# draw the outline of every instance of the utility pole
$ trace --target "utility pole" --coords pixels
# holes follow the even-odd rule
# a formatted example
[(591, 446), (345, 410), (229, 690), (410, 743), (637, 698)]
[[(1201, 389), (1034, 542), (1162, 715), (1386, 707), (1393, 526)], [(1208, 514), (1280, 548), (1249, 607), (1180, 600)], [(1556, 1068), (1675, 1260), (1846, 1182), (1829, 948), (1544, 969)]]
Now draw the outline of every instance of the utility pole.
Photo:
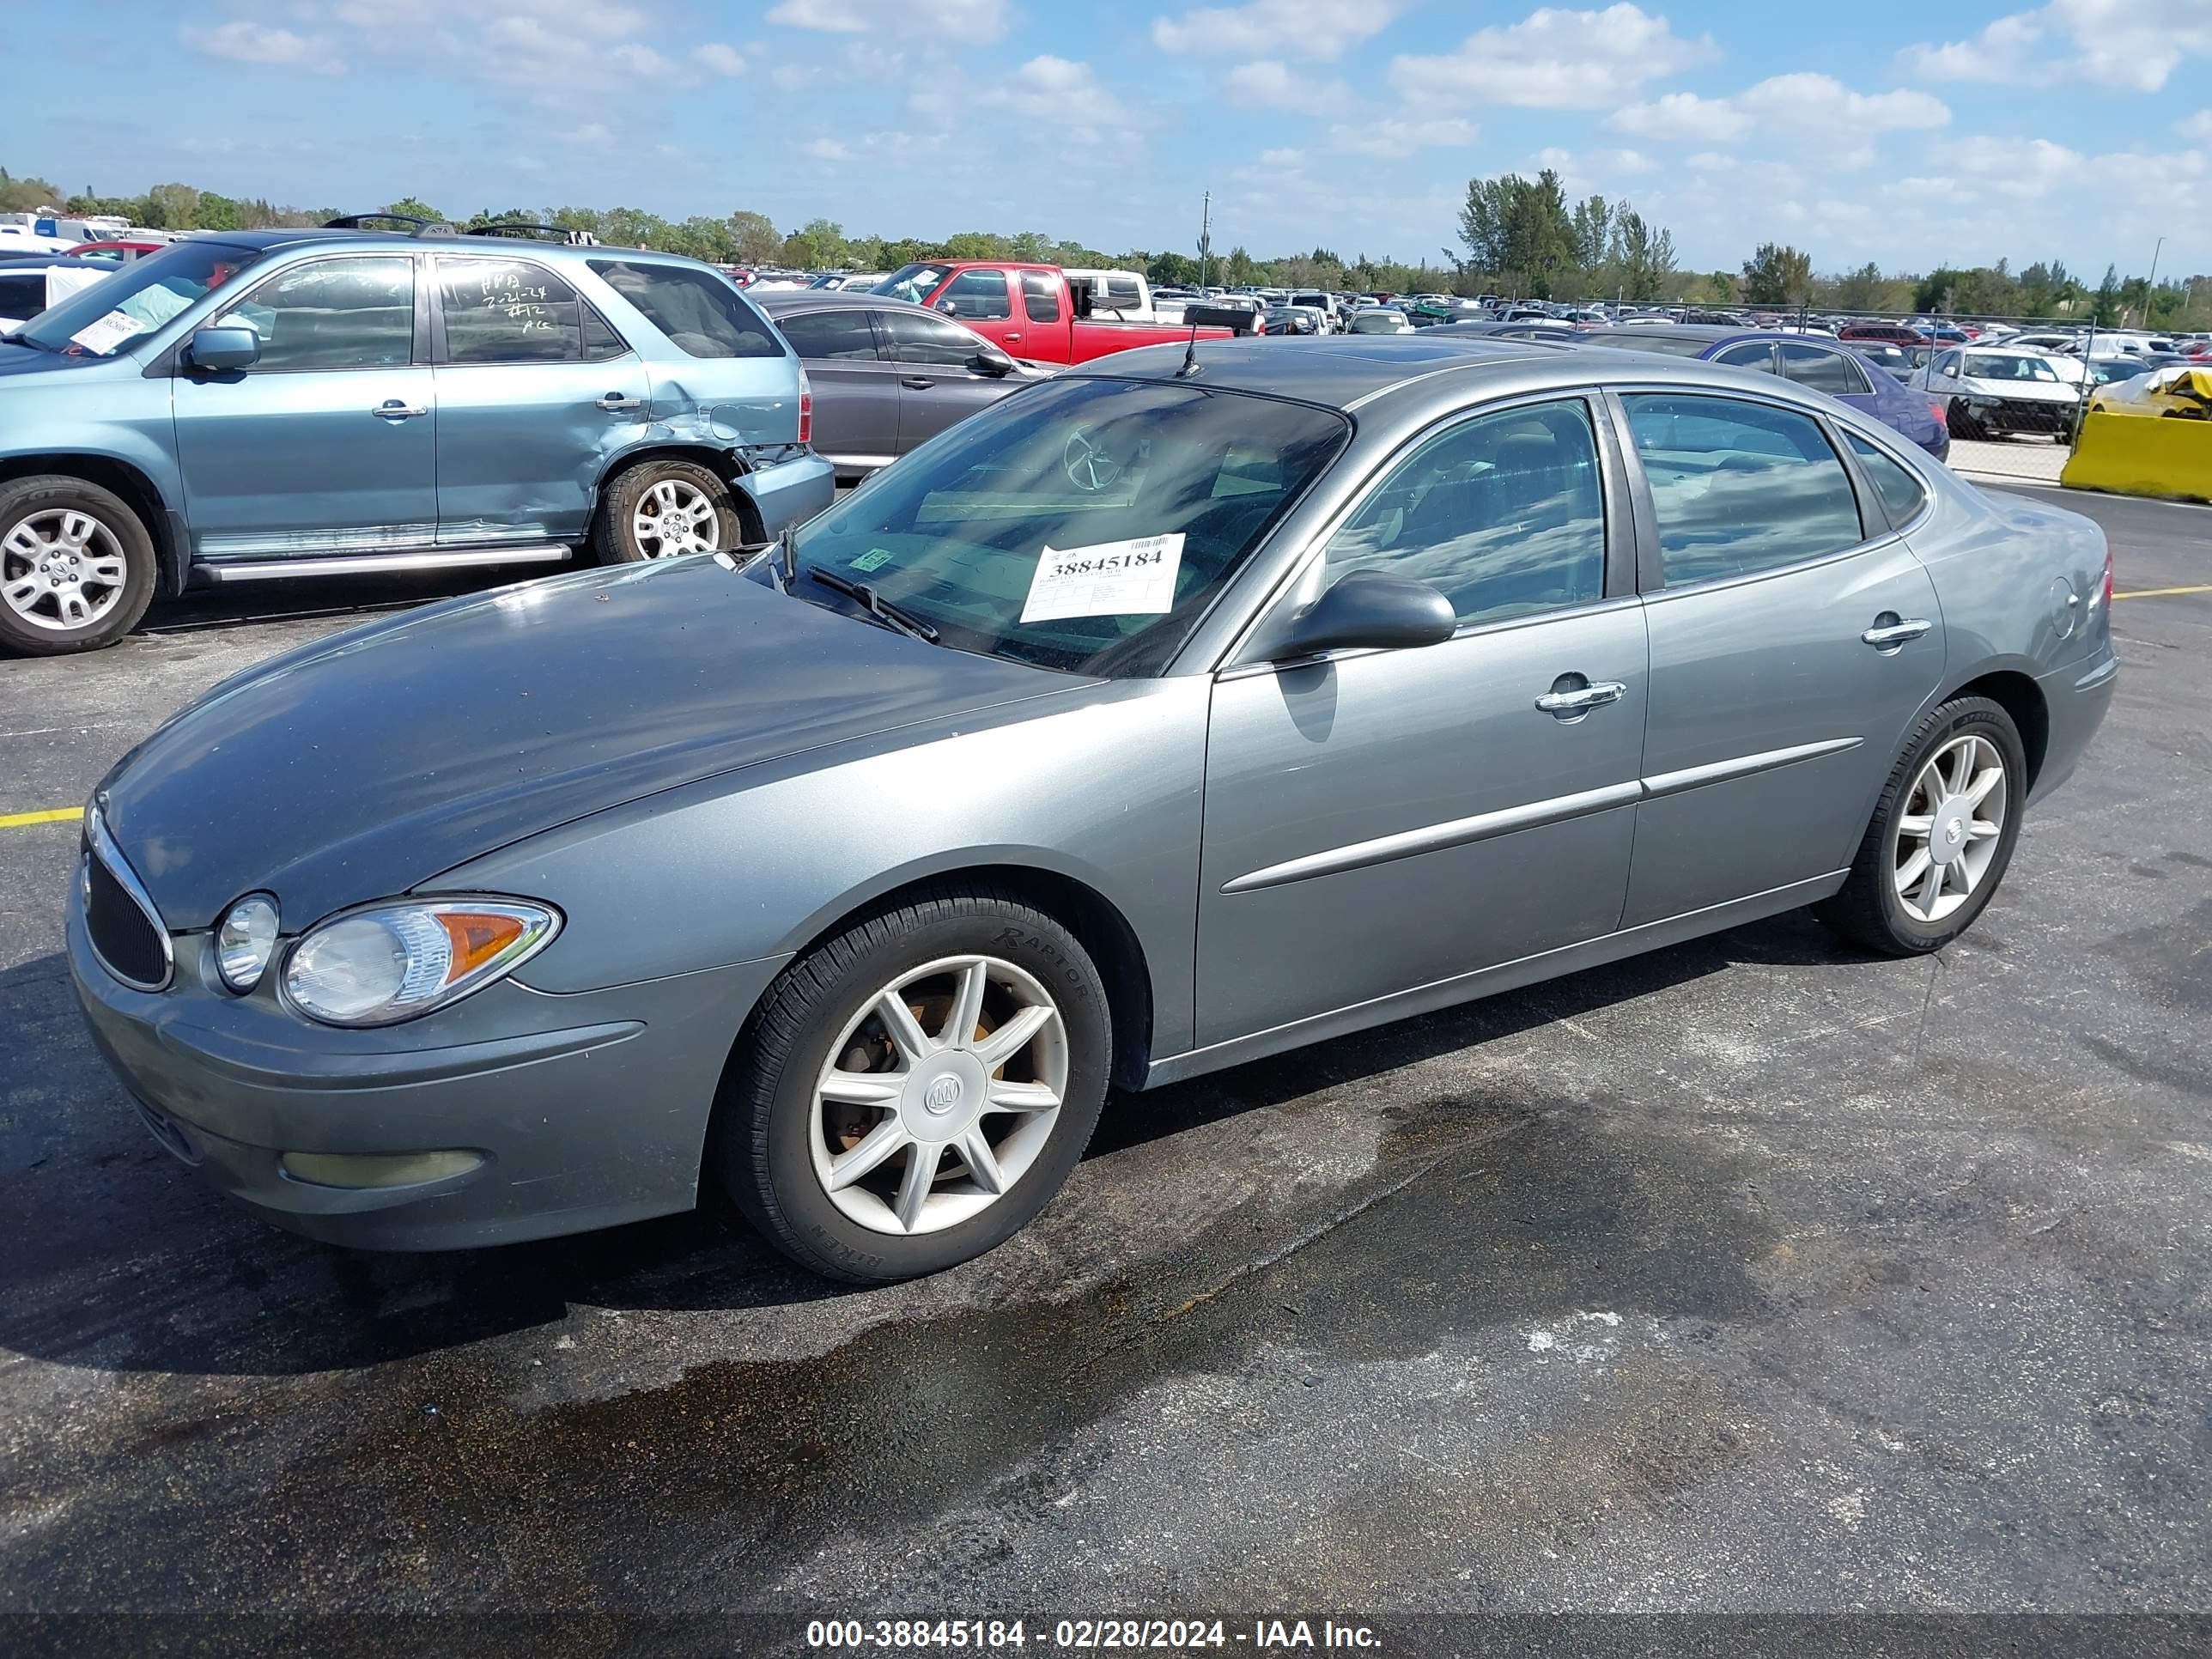
[(1200, 288), (1206, 287), (1210, 262), (1210, 190), (1204, 196), (1200, 246), (1201, 252), (1201, 266)]
[(2157, 240), (2146, 287), (2142, 321), (2146, 327), (2149, 326), (2157, 267), (2163, 244), (2164, 237), (2160, 236)]

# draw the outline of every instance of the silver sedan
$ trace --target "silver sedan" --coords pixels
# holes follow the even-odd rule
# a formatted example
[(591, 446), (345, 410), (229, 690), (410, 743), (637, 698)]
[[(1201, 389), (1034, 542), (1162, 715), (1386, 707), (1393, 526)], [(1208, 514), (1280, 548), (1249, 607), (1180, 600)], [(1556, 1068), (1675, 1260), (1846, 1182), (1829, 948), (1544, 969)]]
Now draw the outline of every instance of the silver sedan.
[(71, 970), (96, 1035), (161, 1143), (272, 1220), (364, 1247), (441, 1249), (570, 1231), (685, 1208), (718, 1182), (782, 1249), (825, 1274), (874, 1281), (941, 1269), (1005, 1241), (1060, 1188), (1117, 1086), (1136, 1091), (1808, 905), (1861, 947), (1933, 951), (1971, 926), (2002, 882), (2026, 813), (2072, 771), (2113, 694), (2109, 556), (2095, 526), (2058, 508), (1984, 496), (1844, 404), (1768, 375), (1686, 361), (1413, 337), (1183, 346), (1120, 355), (1019, 392), (939, 436), (749, 565), (722, 554), (572, 574), (373, 623), (231, 680), (127, 756), (96, 792), (67, 931)]

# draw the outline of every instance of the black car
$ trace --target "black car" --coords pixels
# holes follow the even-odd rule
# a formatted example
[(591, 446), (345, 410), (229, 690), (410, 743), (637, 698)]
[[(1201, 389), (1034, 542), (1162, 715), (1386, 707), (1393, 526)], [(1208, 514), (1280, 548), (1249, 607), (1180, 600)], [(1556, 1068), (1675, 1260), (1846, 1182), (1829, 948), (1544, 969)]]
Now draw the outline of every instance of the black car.
[(804, 363), (813, 398), (812, 447), (834, 464), (840, 484), (855, 482), (979, 410), (1048, 374), (1018, 363), (999, 347), (957, 321), (907, 301), (864, 292), (809, 289), (757, 294), (753, 301), (788, 340)]

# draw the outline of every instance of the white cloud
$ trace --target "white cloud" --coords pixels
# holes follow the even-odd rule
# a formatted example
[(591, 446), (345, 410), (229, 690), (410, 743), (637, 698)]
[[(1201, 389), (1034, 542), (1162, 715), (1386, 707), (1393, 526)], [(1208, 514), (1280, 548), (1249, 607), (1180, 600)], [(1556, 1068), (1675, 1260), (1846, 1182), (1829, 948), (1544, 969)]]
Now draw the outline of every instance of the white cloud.
[(1656, 164), (1640, 152), (1627, 148), (1578, 152), (1550, 146), (1537, 152), (1534, 159), (1536, 167), (1554, 170), (1571, 195), (1589, 191), (1617, 188), (1619, 181), (1654, 173)]
[(652, 11), (616, 0), (296, 0), (292, 9), (299, 16), (319, 18), (354, 33), (335, 46), (468, 66), (470, 72), (552, 106), (574, 92), (623, 88), (644, 78), (677, 86), (696, 85), (711, 75), (734, 76), (745, 68), (741, 52), (725, 42), (678, 45)]
[(1088, 134), (1109, 133), (1134, 135), (1139, 125), (1133, 112), (1101, 84), (1089, 64), (1047, 54), (1030, 58), (1008, 76), (980, 94), (975, 101), (988, 107), (1005, 108), (1031, 120), (1046, 123), (1079, 138)]
[(1286, 56), (1334, 59), (1346, 48), (1384, 29), (1404, 8), (1404, 0), (1252, 0), (1246, 5), (1197, 9), (1176, 17), (1156, 17), (1152, 28), (1152, 40), (1161, 51), (1179, 54), (1214, 54), (1273, 58)]
[(708, 42), (697, 47), (693, 55), (699, 63), (712, 72), (726, 76), (734, 76), (744, 72), (746, 67), (743, 56), (733, 47), (722, 42)]
[(1315, 113), (1327, 113), (1343, 108), (1349, 100), (1349, 89), (1341, 80), (1325, 80), (1299, 74), (1278, 60), (1261, 60), (1235, 66), (1224, 78), (1232, 101), (1244, 106), (1279, 108)]
[(1471, 144), (1480, 131), (1474, 124), (1462, 118), (1441, 117), (1413, 120), (1388, 119), (1381, 121), (1334, 125), (1329, 129), (1328, 140), (1331, 149), (1377, 156), (1398, 156), (1421, 148), (1450, 148)]
[(2175, 130), (2185, 137), (2200, 142), (2212, 143), (2212, 108), (2207, 108), (2175, 124)]
[(1010, 24), (1010, 0), (782, 0), (767, 13), (766, 21), (795, 27), (842, 33), (903, 33), (928, 36), (969, 44), (986, 44), (1003, 38)]
[(1975, 180), (1974, 189), (2039, 199), (2049, 191), (2083, 181), (2090, 164), (2087, 156), (2063, 145), (2040, 138), (2025, 141), (1976, 135), (1939, 148), (1935, 159), (1951, 174)]
[(343, 74), (345, 67), (326, 36), (301, 34), (282, 27), (265, 27), (244, 20), (235, 20), (208, 27), (186, 26), (179, 31), (184, 42), (206, 55), (252, 64), (301, 69), (320, 74)]
[(1607, 118), (1607, 126), (1644, 137), (1662, 141), (1717, 142), (1740, 137), (1749, 126), (1749, 119), (1727, 99), (1709, 99), (1690, 93), (1672, 93), (1650, 101), (1626, 106)]
[(803, 153), (813, 159), (832, 162), (849, 162), (856, 158), (849, 145), (836, 138), (818, 137), (809, 141), (802, 148)]
[(2052, 0), (2044, 6), (2001, 17), (1966, 40), (1911, 46), (1898, 55), (1901, 66), (1918, 78), (2035, 85), (2079, 78), (2099, 85), (2150, 92), (2160, 90), (2185, 58), (2212, 56), (2212, 7), (2203, 0)]
[(1306, 152), (1294, 146), (1264, 149), (1259, 154), (1258, 163), (1261, 167), (1272, 169), (1293, 168), (1304, 164)]
[(1517, 24), (1480, 29), (1452, 53), (1437, 56), (1401, 55), (1393, 60), (1389, 75), (1393, 84), (1409, 97), (1439, 105), (1492, 104), (1542, 108), (1598, 108), (1619, 103), (1645, 83), (1711, 59), (1717, 52), (1709, 36), (1692, 40), (1674, 35), (1668, 21), (1621, 3), (1600, 11), (1539, 9)]

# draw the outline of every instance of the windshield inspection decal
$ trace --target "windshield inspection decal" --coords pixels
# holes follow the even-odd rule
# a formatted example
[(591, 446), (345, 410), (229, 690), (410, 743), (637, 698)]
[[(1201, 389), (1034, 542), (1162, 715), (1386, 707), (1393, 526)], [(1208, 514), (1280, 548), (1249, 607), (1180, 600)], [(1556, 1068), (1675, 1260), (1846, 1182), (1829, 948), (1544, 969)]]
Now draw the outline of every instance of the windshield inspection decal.
[(70, 336), (72, 343), (89, 351), (104, 356), (109, 354), (123, 343), (143, 331), (145, 325), (121, 310), (113, 310)]
[(1021, 623), (1103, 616), (1164, 614), (1173, 607), (1176, 577), (1185, 538), (1182, 532), (1064, 550), (1042, 548), (1020, 619)]

